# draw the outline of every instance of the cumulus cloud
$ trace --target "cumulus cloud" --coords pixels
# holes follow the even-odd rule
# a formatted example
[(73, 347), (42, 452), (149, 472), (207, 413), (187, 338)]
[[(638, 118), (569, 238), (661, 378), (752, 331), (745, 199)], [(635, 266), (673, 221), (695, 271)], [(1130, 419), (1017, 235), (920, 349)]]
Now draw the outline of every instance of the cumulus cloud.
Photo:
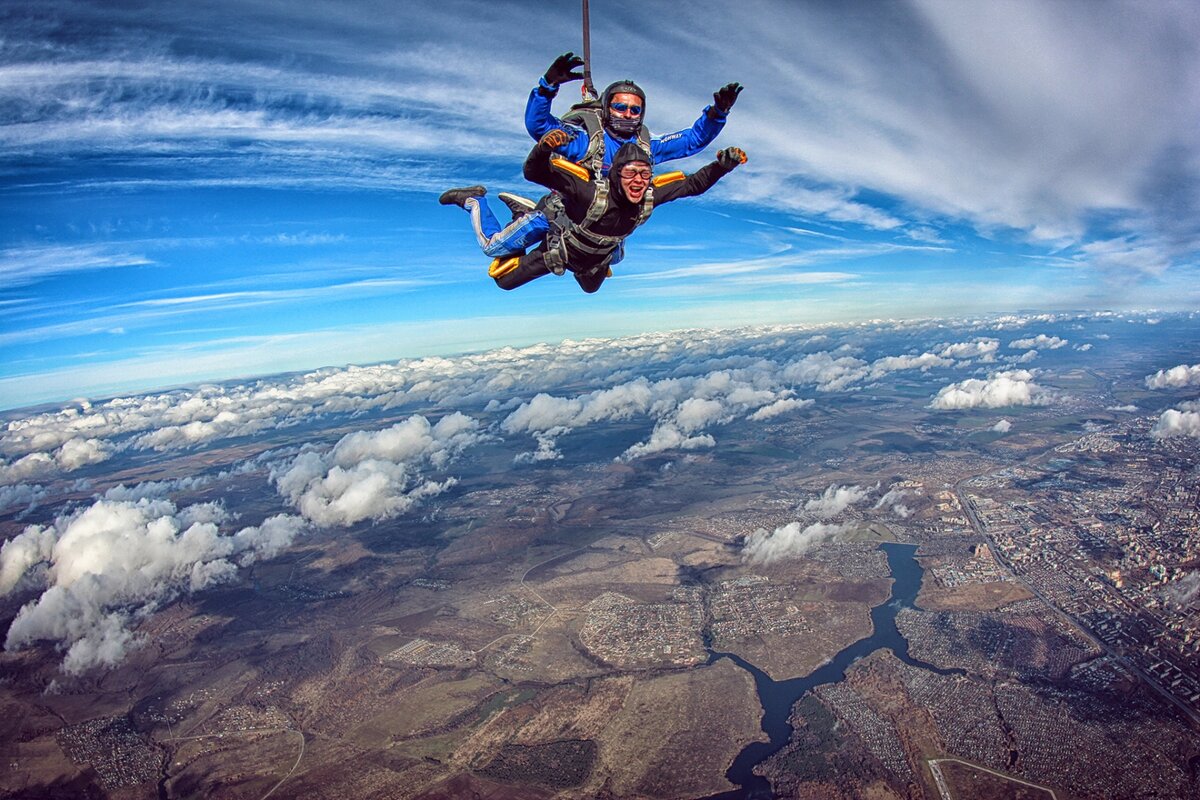
[(829, 519), (837, 515), (850, 506), (861, 502), (866, 499), (871, 492), (879, 488), (877, 484), (872, 487), (848, 486), (839, 486), (832, 483), (821, 496), (807, 501), (803, 507), (804, 511), (822, 519)]
[(828, 392), (844, 390), (852, 384), (861, 381), (867, 377), (869, 373), (867, 362), (850, 356), (835, 357), (827, 352), (818, 352), (804, 357), (785, 366), (782, 373), (784, 380), (797, 384), (814, 384), (819, 392)]
[(1130, 413), (1139, 411), (1137, 405), (1127, 404), (1128, 405), (1113, 406), (1107, 407), (1105, 410), (1117, 412), (1126, 412)]
[(117, 448), (100, 438), (68, 438), (55, 448), (44, 452), (33, 452), (11, 461), (0, 460), (0, 486), (13, 484), (24, 480), (49, 478), (64, 472), (72, 472), (87, 466), (107, 461)]
[[(922, 371), (994, 360), (1000, 343), (989, 337), (948, 341), (901, 355), (888, 352), (889, 333), (921, 330), (928, 322), (872, 322), (855, 326), (851, 340), (845, 331), (813, 333), (813, 326), (771, 326), (730, 331), (680, 331), (512, 348), (462, 356), (421, 358), (364, 367), (347, 367), (218, 386), (214, 385), (98, 402), (76, 401), (60, 409), (13, 419), (0, 432), (0, 485), (44, 483), (58, 474), (123, 453), (205, 448), (237, 438), (296, 428), (318, 419), (395, 413), (403, 409), (469, 410), (503, 416), (497, 433), (529, 435), (535, 445), (517, 459), (529, 463), (559, 458), (559, 440), (581, 426), (642, 419), (650, 423), (647, 433), (621, 457), (628, 459), (674, 447), (709, 447), (715, 442), (715, 427), (742, 418), (756, 423), (812, 404), (796, 395), (811, 386), (821, 393), (858, 390), (864, 383), (898, 370)], [(966, 331), (1076, 320), (1058, 314), (981, 320), (962, 326)], [(586, 386), (594, 391), (565, 396), (562, 387)], [(928, 328), (942, 338), (947, 325)], [(828, 351), (806, 352), (819, 344)]]
[(432, 425), (425, 416), (415, 415), (387, 429), (372, 432), (360, 431), (345, 435), (328, 453), (304, 452), (273, 472), (273, 478), (281, 494), (307, 519), (320, 526), (347, 526), (366, 519), (380, 520), (398, 515), (429, 498), (441, 494), (456, 484), (456, 478), (448, 477), (440, 481), (426, 476), (426, 469), (441, 470), (466, 449), (487, 439), (475, 419), (455, 411)]
[(737, 359), (745, 366), (715, 370), (696, 376), (672, 377), (654, 381), (641, 377), (620, 385), (567, 398), (540, 393), (511, 412), (499, 425), (504, 433), (529, 433), (538, 441), (538, 451), (518, 457), (524, 461), (540, 461), (559, 457), (556, 440), (571, 431), (591, 424), (645, 418), (654, 419), (654, 426), (648, 438), (629, 447), (619, 458), (625, 461), (673, 449), (695, 449), (715, 446), (715, 438), (703, 430), (712, 426), (725, 424), (744, 415), (759, 420), (802, 407), (812, 402), (795, 400), (791, 389), (781, 385), (778, 368), (771, 363), (754, 359)]
[(233, 578), (239, 568), (285, 548), (306, 526), (302, 519), (284, 514), (226, 536), (219, 527), (230, 520), (227, 512), (217, 504), (199, 504), (178, 509), (171, 501), (143, 499), (135, 502), (99, 500), (87, 508), (61, 516), (48, 526), (31, 526), (0, 548), (0, 592), (6, 594), (40, 584), (41, 595), (21, 608), (8, 631), (5, 648), (13, 651), (38, 641), (53, 641), (66, 651), (62, 668), (70, 674), (119, 663), (139, 641), (133, 630), (136, 622), (178, 595), (202, 590)]
[(915, 369), (925, 372), (935, 367), (946, 367), (953, 366), (955, 362), (950, 358), (928, 352), (918, 355), (905, 355), (884, 357), (872, 362), (869, 375), (873, 380), (892, 372)]
[(708, 434), (689, 435), (670, 422), (656, 425), (649, 438), (628, 448), (618, 459), (627, 461), (670, 450), (692, 450), (716, 447), (716, 440)]
[(1039, 334), (1034, 337), (1024, 338), (1011, 341), (1008, 346), (1008, 348), (1026, 350), (1031, 349), (1035, 350), (1058, 349), (1064, 347), (1069, 343), (1068, 340), (1055, 336), (1048, 336), (1045, 334)]
[(1164, 439), (1182, 436), (1200, 438), (1200, 402), (1182, 404), (1179, 409), (1168, 409), (1161, 414), (1159, 419), (1149, 433), (1153, 438)]
[(800, 522), (794, 522), (769, 532), (762, 528), (755, 530), (747, 539), (742, 550), (742, 561), (751, 564), (769, 564), (785, 558), (795, 557), (803, 554), (819, 543), (829, 540), (847, 531), (852, 527), (852, 523), (832, 524), (817, 522), (802, 528)]
[(1152, 375), (1145, 378), (1145, 384), (1149, 389), (1178, 388), (1200, 385), (1200, 364), (1193, 365), (1179, 365), (1169, 369), (1161, 370)]
[(1000, 433), (1002, 434), (1007, 433), (1011, 430), (1012, 426), (1011, 422), (1006, 419), (1001, 419), (990, 428), (994, 432)]
[(32, 453), (11, 462), (0, 461), (0, 485), (10, 485), (32, 480), (42, 479), (55, 474), (57, 470), (57, 466), (53, 457), (45, 453)]
[(64, 443), (59, 449), (56, 457), (59, 464), (65, 471), (74, 471), (84, 466), (104, 462), (110, 457), (113, 447), (100, 439), (92, 438), (85, 439), (75, 438)]
[(39, 503), (48, 493), (43, 485), (21, 483), (16, 485), (0, 486), (0, 513), (19, 506), (25, 506), (22, 514), (36, 509)]
[(909, 517), (911, 513), (911, 508), (900, 502), (911, 493), (907, 490), (899, 488), (892, 488), (887, 492), (877, 501), (873, 507), (875, 509), (881, 509), (887, 507), (891, 507), (894, 513), (901, 518), (905, 518)]
[(937, 354), (942, 357), (964, 360), (971, 359), (978, 359), (985, 362), (993, 360), (999, 348), (999, 340), (992, 338), (981, 338), (969, 342), (942, 344), (937, 349)]
[(930, 403), (930, 407), (944, 410), (1034, 405), (1047, 405), (1058, 396), (1055, 391), (1039, 385), (1033, 381), (1033, 374), (1025, 369), (994, 373), (987, 380), (969, 379), (943, 387)]
[(748, 418), (753, 421), (761, 421), (814, 405), (815, 400), (807, 399), (785, 398), (765, 406), (752, 413)]
[[(889, 372), (965, 364), (968, 358), (990, 359), (999, 345), (993, 338), (938, 345), (928, 352), (899, 355), (879, 353), (873, 361), (862, 360), (842, 347), (810, 354), (804, 350), (836, 337), (812, 331), (812, 326), (793, 325), (722, 331), (679, 331), (516, 348), (452, 357), (429, 357), (363, 367), (331, 368), (237, 384), (215, 385), (95, 402), (79, 399), (59, 409), (16, 418), (0, 430), (0, 485), (36, 482), (126, 452), (194, 450), (234, 439), (300, 426), (312, 420), (386, 412), (409, 407), (461, 410), (476, 406), (488, 413), (509, 413), (500, 430), (504, 434), (527, 433), (537, 442), (536, 450), (519, 457), (526, 462), (558, 458), (557, 439), (586, 424), (645, 418), (664, 430), (650, 433), (635, 452), (649, 451), (673, 439), (703, 445), (705, 431), (691, 425), (681, 403), (690, 398), (720, 402), (725, 412), (708, 420), (709, 426), (744, 416), (757, 422), (809, 404), (795, 398), (797, 387), (812, 386), (820, 392), (846, 391)], [(860, 326), (855, 342), (905, 327), (906, 323), (888, 322)], [(561, 386), (601, 387), (578, 396), (561, 396)]]

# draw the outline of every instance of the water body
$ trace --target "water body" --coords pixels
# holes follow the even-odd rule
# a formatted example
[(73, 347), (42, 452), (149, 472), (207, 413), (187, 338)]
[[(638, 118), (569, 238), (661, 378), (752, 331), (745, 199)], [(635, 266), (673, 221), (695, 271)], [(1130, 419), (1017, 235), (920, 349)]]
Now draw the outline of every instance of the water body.
[(895, 620), (900, 608), (912, 608), (921, 587), (924, 571), (914, 557), (916, 545), (885, 543), (880, 546), (885, 552), (894, 582), (891, 597), (882, 604), (871, 609), (873, 634), (850, 645), (808, 676), (775, 682), (764, 672), (735, 654), (712, 652), (712, 661), (728, 658), (753, 676), (764, 711), (762, 727), (769, 737), (769, 742), (751, 742), (736, 758), (725, 776), (740, 788), (709, 797), (704, 800), (771, 800), (774, 796), (769, 781), (753, 773), (753, 769), (787, 744), (794, 730), (788, 721), (793, 706), (811, 689), (843, 680), (847, 669), (856, 661), (882, 648), (890, 650), (904, 663), (941, 674), (966, 674), (960, 669), (944, 670), (909, 656), (907, 641), (898, 630)]

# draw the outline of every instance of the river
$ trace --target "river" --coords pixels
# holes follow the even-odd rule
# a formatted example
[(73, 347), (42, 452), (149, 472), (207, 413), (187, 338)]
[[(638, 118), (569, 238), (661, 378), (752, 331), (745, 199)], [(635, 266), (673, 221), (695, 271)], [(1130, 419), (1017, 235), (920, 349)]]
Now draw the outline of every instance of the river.
[(774, 681), (764, 672), (735, 654), (712, 651), (710, 661), (728, 658), (753, 676), (763, 709), (762, 728), (769, 736), (769, 742), (755, 742), (742, 749), (725, 776), (740, 788), (712, 796), (704, 800), (769, 800), (774, 797), (769, 781), (753, 773), (753, 769), (787, 744), (793, 731), (788, 721), (793, 707), (810, 689), (843, 680), (847, 669), (856, 661), (882, 648), (890, 650), (905, 663), (942, 674), (964, 674), (962, 670), (944, 670), (909, 656), (907, 641), (898, 630), (895, 620), (900, 608), (913, 608), (923, 580), (923, 569), (914, 557), (916, 545), (885, 543), (880, 546), (885, 552), (893, 580), (891, 598), (870, 610), (874, 629), (872, 635), (851, 644), (809, 675), (782, 681)]

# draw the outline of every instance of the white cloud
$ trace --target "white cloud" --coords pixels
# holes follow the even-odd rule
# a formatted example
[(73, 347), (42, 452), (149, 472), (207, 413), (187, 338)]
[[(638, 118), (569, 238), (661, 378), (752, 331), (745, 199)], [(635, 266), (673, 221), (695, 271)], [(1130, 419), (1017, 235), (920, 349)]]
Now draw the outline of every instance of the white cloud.
[(106, 245), (87, 244), (83, 245), (63, 245), (43, 247), (11, 248), (0, 251), (0, 276), (7, 286), (13, 287), (38, 281), (54, 275), (83, 271), (143, 266), (154, 263), (143, 256), (122, 251)]
[[(575, 429), (608, 421), (621, 421), (644, 417), (654, 420), (654, 426), (647, 440), (631, 445), (618, 459), (629, 460), (673, 449), (695, 449), (715, 446), (715, 438), (701, 431), (715, 425), (723, 425), (743, 415), (758, 421), (806, 405), (800, 401), (778, 403), (791, 400), (792, 390), (781, 385), (778, 365), (759, 359), (738, 358), (732, 360), (744, 366), (715, 370), (701, 374), (651, 381), (643, 377), (612, 387), (567, 398), (540, 393), (511, 412), (499, 425), (504, 433), (530, 433), (538, 442), (537, 452), (520, 455), (521, 462), (558, 458), (557, 439)], [(698, 361), (696, 366), (688, 365), (691, 370), (715, 363)]]
[(711, 448), (716, 446), (716, 440), (709, 434), (690, 435), (680, 430), (672, 423), (656, 425), (647, 441), (636, 444), (630, 447), (620, 456), (620, 460), (627, 461), (670, 450), (689, 450)]
[(999, 349), (999, 340), (992, 338), (983, 338), (968, 342), (944, 344), (939, 346), (938, 354), (944, 358), (967, 359), (978, 358), (982, 361), (987, 361), (993, 358)]
[(919, 355), (905, 355), (884, 357), (872, 362), (870, 370), (870, 378), (876, 379), (894, 371), (917, 369), (925, 373), (935, 367), (946, 367), (953, 366), (955, 362), (949, 358), (927, 352)]
[(1136, 412), (1139, 410), (1136, 405), (1128, 404), (1127, 405), (1113, 406), (1107, 407), (1106, 410), (1110, 411), (1131, 413)]
[(999, 433), (1008, 433), (1012, 427), (1012, 423), (1006, 419), (1001, 419), (992, 426), (991, 431)]
[[(100, 438), (66, 438), (58, 447), (47, 452), (32, 452), (11, 462), (0, 460), (0, 487), (32, 479), (41, 479), (51, 477), (61, 472), (69, 472), (108, 460), (115, 451), (115, 447)], [(58, 444), (59, 439), (50, 440), (51, 446)]]
[(757, 410), (747, 418), (753, 421), (761, 421), (814, 405), (815, 400), (809, 399), (784, 398), (776, 401)]
[(119, 663), (139, 641), (132, 630), (137, 621), (177, 595), (199, 591), (234, 577), (238, 567), (285, 548), (305, 526), (297, 517), (278, 516), (229, 536), (219, 532), (229, 515), (217, 504), (202, 504), (181, 508), (166, 500), (115, 501), (99, 500), (84, 510), (60, 516), (49, 526), (31, 526), (0, 548), (0, 591), (6, 593), (39, 581), (44, 588), (39, 597), (23, 606), (10, 626), (5, 645), (11, 651), (41, 640), (55, 641), (66, 650), (62, 668), (72, 674)]
[(5, 512), (11, 508), (18, 506), (24, 506), (25, 508), (22, 514), (34, 510), (40, 502), (48, 493), (44, 486), (36, 484), (19, 483), (14, 485), (0, 486), (0, 512)]
[(0, 461), (0, 485), (10, 485), (32, 480), (40, 479), (54, 474), (57, 470), (57, 464), (51, 455), (44, 453), (31, 453), (12, 462)]
[(1145, 378), (1145, 385), (1151, 389), (1174, 388), (1181, 388), (1189, 386), (1200, 385), (1200, 364), (1193, 365), (1179, 365), (1168, 369), (1160, 370), (1153, 375)]
[(1053, 401), (1058, 396), (1055, 391), (1041, 386), (1033, 381), (1033, 374), (1025, 370), (1015, 370), (995, 373), (986, 380), (969, 379), (943, 387), (931, 402), (930, 407), (937, 409), (999, 408), (1008, 406), (1045, 405)]
[(1185, 404), (1179, 409), (1169, 409), (1163, 412), (1159, 419), (1150, 432), (1151, 437), (1162, 439), (1184, 436), (1200, 438), (1200, 403), (1195, 404)]
[(802, 528), (800, 522), (794, 522), (770, 532), (761, 528), (754, 531), (747, 539), (742, 550), (742, 561), (752, 564), (768, 564), (786, 558), (795, 557), (803, 554), (819, 543), (833, 538), (851, 529), (853, 523), (834, 524), (814, 523)]
[(1069, 343), (1068, 340), (1055, 336), (1048, 336), (1045, 334), (1039, 334), (1034, 337), (1030, 337), (1014, 340), (1009, 343), (1008, 347), (1012, 349), (1032, 349), (1036, 350), (1057, 349), (1064, 347)]
[(834, 357), (827, 352), (821, 352), (808, 355), (785, 366), (782, 372), (783, 379), (798, 384), (809, 384), (816, 385), (818, 391), (827, 392), (843, 390), (852, 384), (861, 381), (867, 377), (869, 372), (866, 362), (850, 356)]
[(305, 452), (274, 471), (272, 476), (281, 494), (307, 519), (320, 526), (347, 526), (366, 519), (380, 520), (398, 515), (429, 498), (441, 494), (456, 484), (457, 480), (451, 476), (439, 481), (425, 475), (427, 469), (441, 470), (468, 448), (486, 440), (476, 420), (456, 411), (431, 425), (425, 416), (415, 415), (387, 429), (371, 432), (361, 431), (345, 435), (328, 453)]
[(1037, 359), (1039, 354), (1038, 350), (1030, 350), (1016, 358), (1010, 358), (1006, 359), (1009, 363), (1022, 364), (1031, 362)]
[(807, 501), (804, 506), (804, 511), (822, 519), (829, 519), (837, 515), (850, 506), (862, 502), (874, 490), (879, 488), (878, 485), (871, 487), (849, 486), (839, 486), (835, 484), (831, 484), (820, 497)]
[(65, 442), (59, 449), (56, 455), (56, 460), (64, 471), (73, 471), (85, 466), (104, 462), (112, 455), (113, 447), (108, 443), (96, 438), (83, 439), (79, 438), (74, 438)]
[(879, 509), (890, 506), (896, 515), (902, 518), (908, 518), (912, 513), (910, 508), (902, 503), (901, 501), (910, 494), (915, 493), (908, 490), (897, 488), (892, 488), (887, 492), (877, 501), (873, 507), (875, 509)]

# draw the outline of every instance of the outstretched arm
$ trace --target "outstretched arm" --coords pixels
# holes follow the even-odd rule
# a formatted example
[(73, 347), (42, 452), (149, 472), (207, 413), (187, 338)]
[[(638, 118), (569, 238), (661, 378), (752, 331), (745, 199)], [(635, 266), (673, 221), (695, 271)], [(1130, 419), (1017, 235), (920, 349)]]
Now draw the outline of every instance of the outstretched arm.
[(719, 151), (715, 160), (691, 175), (686, 176), (681, 172), (666, 173), (655, 178), (654, 183), (654, 200), (655, 206), (685, 197), (695, 196), (703, 193), (713, 186), (719, 179), (747, 161), (747, 155), (739, 148), (732, 147)]
[(743, 88), (739, 83), (730, 83), (713, 93), (714, 103), (706, 107), (691, 128), (651, 139), (651, 156), (656, 163), (687, 157), (698, 153), (714, 140), (724, 127), (729, 112)]
[[(538, 140), (551, 130), (564, 128), (562, 121), (551, 113), (551, 104), (562, 83), (583, 79), (583, 74), (574, 70), (583, 65), (583, 60), (569, 52), (557, 57), (531, 92), (525, 110), (525, 128), (533, 139)], [(580, 142), (581, 131), (575, 130), (566, 143), (556, 148), (560, 154), (573, 159), (581, 158), (587, 149), (586, 135)]]

